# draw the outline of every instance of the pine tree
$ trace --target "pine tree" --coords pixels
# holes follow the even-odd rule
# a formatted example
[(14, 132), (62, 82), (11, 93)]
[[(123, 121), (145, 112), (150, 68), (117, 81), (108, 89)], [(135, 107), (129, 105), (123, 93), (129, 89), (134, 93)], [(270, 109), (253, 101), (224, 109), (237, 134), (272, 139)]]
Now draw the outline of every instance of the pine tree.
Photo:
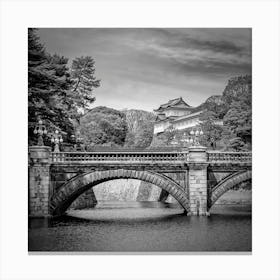
[(33, 131), (39, 117), (43, 119), (46, 122), (49, 132), (58, 128), (68, 136), (73, 132), (73, 126), (67, 112), (69, 100), (67, 94), (71, 85), (70, 77), (67, 66), (68, 59), (55, 55), (51, 56), (45, 51), (44, 47), (39, 40), (36, 29), (29, 29), (28, 32), (28, 112), (29, 134), (29, 143), (32, 144), (36, 141)]
[[(95, 76), (95, 62), (92, 57), (88, 56), (83, 57), (83, 56), (73, 60), (71, 68), (71, 78), (73, 83), (71, 89), (71, 98), (73, 105), (80, 114), (80, 115), (85, 112), (85, 109), (88, 109), (90, 104), (91, 104), (95, 101), (95, 97), (93, 95), (93, 88), (96, 88), (100, 86), (100, 80), (97, 80)], [(75, 116), (78, 121), (79, 119), (79, 115)]]

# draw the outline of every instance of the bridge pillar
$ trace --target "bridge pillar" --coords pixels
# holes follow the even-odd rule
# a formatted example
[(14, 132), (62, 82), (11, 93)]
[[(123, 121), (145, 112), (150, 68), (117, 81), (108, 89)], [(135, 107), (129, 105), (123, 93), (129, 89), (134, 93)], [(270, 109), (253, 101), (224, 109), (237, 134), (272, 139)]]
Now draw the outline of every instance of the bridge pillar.
[(49, 216), (49, 197), (50, 175), (50, 158), (51, 148), (46, 146), (30, 146), (29, 149), (29, 206), (28, 211), (30, 216)]
[(207, 164), (207, 155), (205, 147), (198, 146), (189, 148), (188, 158), (189, 176), (188, 175), (189, 181), (189, 190), (190, 212), (191, 215), (207, 215)]

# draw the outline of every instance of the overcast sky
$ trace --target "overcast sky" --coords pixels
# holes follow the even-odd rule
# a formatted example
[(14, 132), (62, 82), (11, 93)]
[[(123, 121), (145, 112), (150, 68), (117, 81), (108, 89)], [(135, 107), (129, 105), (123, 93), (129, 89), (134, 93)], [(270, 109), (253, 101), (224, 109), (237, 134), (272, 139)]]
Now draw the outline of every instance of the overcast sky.
[(94, 91), (96, 98), (95, 106), (105, 106), (117, 109), (141, 109), (151, 111), (167, 101), (181, 96), (190, 106), (197, 106), (206, 100), (209, 96), (222, 94), (229, 78), (244, 74), (251, 74), (251, 29), (151, 29), (62, 29), (47, 28), (39, 29), (38, 33), (48, 52), (52, 54), (56, 53), (69, 58), (69, 63), (76, 57), (89, 55), (93, 57), (96, 62), (96, 77), (101, 79), (101, 86)]

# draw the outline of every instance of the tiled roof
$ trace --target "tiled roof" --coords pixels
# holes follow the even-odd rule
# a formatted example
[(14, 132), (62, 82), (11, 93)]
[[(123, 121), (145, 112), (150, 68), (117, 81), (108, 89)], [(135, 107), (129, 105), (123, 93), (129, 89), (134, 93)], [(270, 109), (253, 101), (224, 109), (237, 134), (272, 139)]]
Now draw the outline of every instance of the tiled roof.
[(200, 111), (190, 114), (182, 116), (179, 117), (174, 120), (174, 122), (180, 121), (186, 119), (190, 119), (194, 117), (198, 116), (204, 111)]
[(157, 111), (162, 109), (166, 109), (166, 108), (174, 106), (181, 102), (183, 102), (186, 106), (187, 107), (191, 107), (181, 98), (183, 97), (181, 97), (174, 99), (170, 100), (166, 103), (161, 105), (160, 106), (157, 110), (154, 111)]

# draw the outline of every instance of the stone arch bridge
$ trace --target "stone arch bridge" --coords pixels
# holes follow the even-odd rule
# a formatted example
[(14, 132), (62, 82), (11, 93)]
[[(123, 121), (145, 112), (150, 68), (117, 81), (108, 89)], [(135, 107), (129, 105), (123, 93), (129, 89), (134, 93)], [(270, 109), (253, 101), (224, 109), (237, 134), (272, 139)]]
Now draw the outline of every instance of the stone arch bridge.
[(251, 179), (252, 156), (250, 152), (228, 152), (208, 151), (203, 147), (193, 147), (186, 150), (171, 150), (118, 151), (96, 152), (66, 152), (52, 153), (49, 147), (43, 146), (31, 146), (29, 150), (29, 216), (38, 216), (62, 215), (72, 203), (79, 203), (88, 199), (93, 193), (94, 186), (106, 181), (118, 179), (136, 179), (154, 184), (162, 189), (159, 200), (165, 200), (170, 193), (180, 204), (188, 215), (203, 215), (208, 214), (212, 206), (220, 196), (238, 184)]

